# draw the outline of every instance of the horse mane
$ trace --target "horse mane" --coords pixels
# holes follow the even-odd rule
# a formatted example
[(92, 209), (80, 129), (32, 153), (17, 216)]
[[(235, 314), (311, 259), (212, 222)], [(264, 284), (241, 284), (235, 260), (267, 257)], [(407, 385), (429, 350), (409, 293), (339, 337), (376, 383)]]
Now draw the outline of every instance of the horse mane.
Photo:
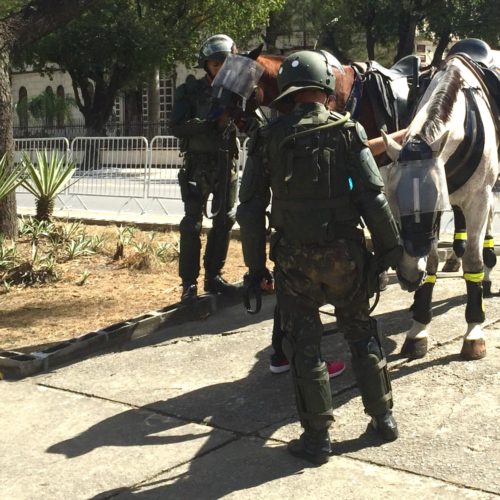
[(444, 75), (434, 90), (429, 100), (426, 120), (422, 126), (420, 133), (421, 137), (428, 143), (433, 142), (436, 138), (442, 125), (446, 124), (451, 117), (453, 108), (462, 85), (462, 81), (460, 71), (456, 66), (451, 65), (444, 69)]

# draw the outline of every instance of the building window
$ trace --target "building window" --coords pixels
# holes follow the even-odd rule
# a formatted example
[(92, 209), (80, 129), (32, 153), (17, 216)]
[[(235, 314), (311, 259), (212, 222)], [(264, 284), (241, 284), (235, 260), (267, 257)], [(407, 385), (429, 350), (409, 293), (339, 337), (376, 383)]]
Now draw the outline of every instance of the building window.
[(23, 128), (28, 128), (28, 95), (27, 90), (24, 86), (19, 89), (17, 108), (16, 106), (17, 115), (18, 113), (19, 126)]
[(168, 123), (172, 109), (173, 103), (174, 83), (172, 78), (160, 75), (160, 122), (164, 124)]
[(61, 85), (59, 85), (56, 92), (57, 96), (55, 104), (56, 104), (56, 120), (58, 128), (64, 128), (65, 124), (66, 105), (64, 87)]
[(426, 51), (426, 45), (424, 44), (417, 44), (416, 49), (417, 53), (425, 53)]
[(55, 103), (55, 98), (53, 90), (51, 86), (47, 86), (45, 90), (44, 101), (45, 101), (44, 106), (45, 110), (44, 117), (45, 126), (50, 127), (54, 127), (55, 109), (56, 108)]

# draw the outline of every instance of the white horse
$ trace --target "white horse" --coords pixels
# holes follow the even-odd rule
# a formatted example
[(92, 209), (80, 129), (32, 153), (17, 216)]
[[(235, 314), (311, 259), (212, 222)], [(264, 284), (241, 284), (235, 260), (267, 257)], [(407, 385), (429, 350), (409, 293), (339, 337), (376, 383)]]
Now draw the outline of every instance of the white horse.
[(439, 222), (442, 211), (451, 205), (458, 206), (463, 212), (467, 225), (468, 238), (463, 259), (463, 273), (467, 288), (467, 302), (465, 314), (467, 324), (461, 354), (467, 360), (482, 358), (487, 354), (482, 326), (484, 319), (482, 282), (489, 279), (490, 269), (483, 264), (483, 245), (487, 228), (491, 223), (493, 201), (492, 188), (498, 176), (498, 139), (493, 112), (481, 82), (467, 58), (460, 56), (453, 56), (447, 60), (441, 70), (436, 74), (420, 102), (419, 109), (408, 129), (401, 146), (388, 137), (384, 137), (388, 154), (394, 162), (388, 172), (388, 197), (395, 215), (399, 217), (404, 245), (404, 253), (397, 270), (401, 287), (409, 291), (416, 291), (412, 308), (413, 324), (407, 335), (401, 353), (405, 357), (414, 359), (426, 356), (428, 335), (427, 327), (432, 317), (431, 302), (438, 264), (438, 251)]

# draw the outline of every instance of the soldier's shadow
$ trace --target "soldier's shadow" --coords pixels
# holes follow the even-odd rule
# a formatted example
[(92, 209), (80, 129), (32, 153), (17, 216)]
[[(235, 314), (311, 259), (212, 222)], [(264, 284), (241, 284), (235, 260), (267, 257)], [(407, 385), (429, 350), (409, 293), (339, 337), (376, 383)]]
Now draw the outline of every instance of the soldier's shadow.
[[(80, 456), (102, 447), (141, 446), (145, 454), (149, 445), (173, 446), (171, 454), (156, 452), (158, 457), (166, 457), (165, 463), (155, 463), (156, 468), (148, 475), (155, 478), (136, 487), (128, 485), (100, 493), (94, 498), (105, 498), (117, 495), (121, 498), (196, 498), (217, 499), (236, 491), (252, 488), (271, 481), (299, 473), (308, 466), (306, 462), (293, 458), (286, 453), (285, 445), (274, 441), (274, 446), (268, 446), (264, 437), (269, 429), (277, 429), (291, 422), (290, 415), (296, 415), (290, 376), (272, 376), (268, 371), (269, 348), (257, 353), (257, 361), (246, 377), (199, 388), (172, 398), (151, 403), (140, 408), (125, 411), (100, 422), (72, 438), (50, 446), (46, 451), (72, 458)], [(368, 447), (382, 445), (381, 440), (369, 431), (360, 436), (334, 445), (334, 454), (342, 454)], [(334, 392), (342, 392), (341, 397), (334, 396), (335, 405), (340, 407), (358, 394), (349, 368), (347, 374), (334, 381)], [(325, 339), (326, 350), (348, 361), (347, 346), (341, 334), (333, 334), (330, 341)], [(396, 378), (426, 368), (425, 363), (396, 373)], [(386, 352), (393, 352), (397, 343), (389, 337), (385, 342)], [(227, 330), (228, 324), (220, 325), (215, 321), (213, 331)], [(388, 313), (394, 315), (408, 315), (407, 309)], [(442, 358), (432, 361), (429, 365), (445, 362)], [(267, 315), (272, 312), (272, 303), (266, 306)], [(187, 424), (200, 423), (203, 427)]]
[[(119, 494), (120, 498), (163, 498), (170, 499), (192, 498), (217, 499), (236, 491), (252, 488), (274, 480), (298, 473), (308, 467), (308, 463), (287, 455), (285, 445), (274, 440), (269, 447), (265, 438), (259, 436), (259, 431), (271, 425), (279, 425), (296, 412), (290, 378), (273, 376), (268, 370), (269, 348), (257, 353), (257, 361), (246, 377), (236, 380), (210, 385), (164, 400), (156, 401), (136, 409), (127, 410), (99, 422), (71, 438), (52, 445), (46, 451), (72, 459), (105, 447), (137, 447), (141, 454), (153, 453), (159, 458), (147, 467), (142, 463), (141, 467), (147, 471), (146, 477), (155, 477), (152, 481), (137, 488), (131, 487), (132, 481), (122, 487), (101, 493), (94, 498), (106, 498)], [(163, 451), (157, 450), (159, 445), (168, 447)], [(154, 450), (147, 451), (149, 446), (155, 446)]]

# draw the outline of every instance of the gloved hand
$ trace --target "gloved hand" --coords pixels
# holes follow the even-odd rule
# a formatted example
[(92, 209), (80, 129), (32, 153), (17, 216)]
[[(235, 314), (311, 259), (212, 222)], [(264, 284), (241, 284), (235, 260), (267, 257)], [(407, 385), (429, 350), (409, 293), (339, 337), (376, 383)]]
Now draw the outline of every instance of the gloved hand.
[(376, 255), (376, 258), (378, 270), (379, 273), (385, 271), (391, 267), (395, 269), (401, 258), (403, 253), (403, 248), (401, 245), (397, 245), (380, 256)]
[(380, 275), (391, 267), (395, 269), (401, 258), (403, 251), (403, 247), (399, 245), (387, 251), (381, 255), (377, 254), (370, 254), (367, 266), (367, 285), (369, 298), (371, 297), (376, 293), (380, 291)]
[[(262, 291), (268, 291), (273, 289), (274, 280), (271, 272), (266, 268), (258, 270), (253, 270), (249, 271), (244, 275), (243, 284), (244, 291), (243, 292), (244, 305), (248, 313), (253, 314), (260, 312), (262, 300)], [(254, 296), (256, 301), (255, 309), (252, 309), (250, 303), (252, 296)]]

